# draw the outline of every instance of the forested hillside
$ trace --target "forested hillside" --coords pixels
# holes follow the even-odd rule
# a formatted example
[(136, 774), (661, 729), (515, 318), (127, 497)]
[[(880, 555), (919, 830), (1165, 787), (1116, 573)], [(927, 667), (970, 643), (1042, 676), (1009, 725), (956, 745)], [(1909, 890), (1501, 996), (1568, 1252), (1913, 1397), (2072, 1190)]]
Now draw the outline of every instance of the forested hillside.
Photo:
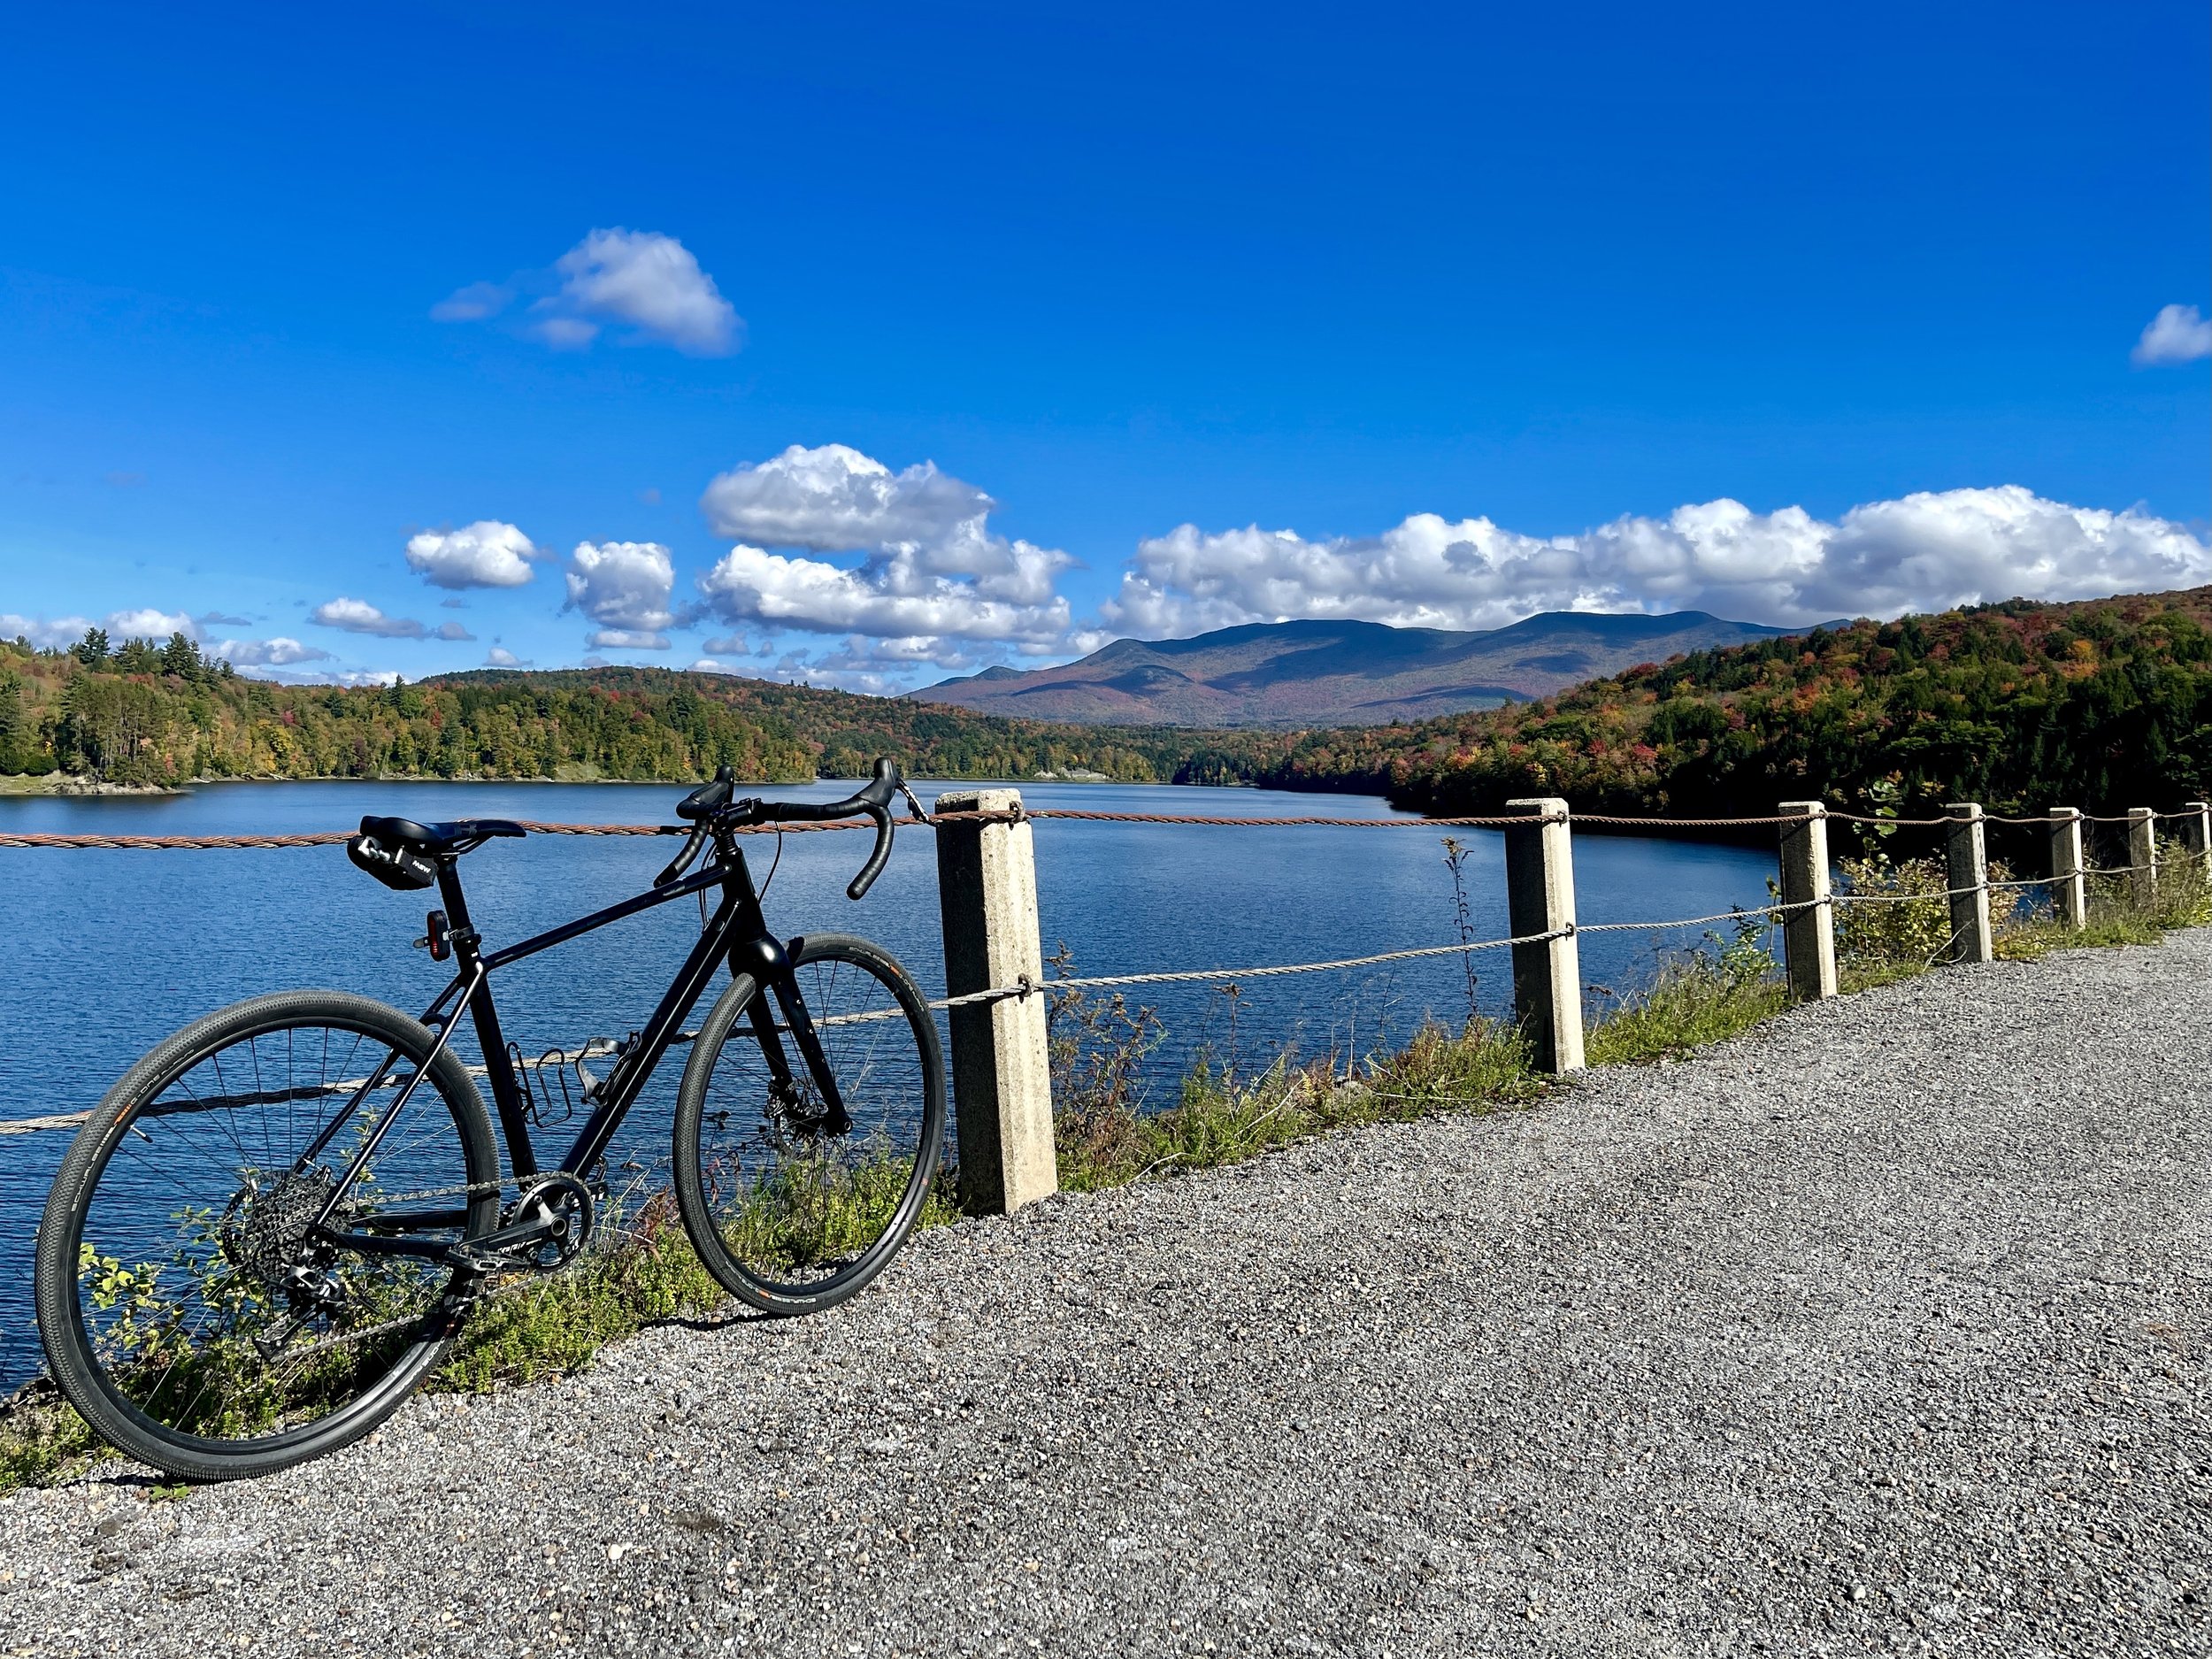
[(1890, 797), (1915, 809), (1962, 798), (2000, 812), (2040, 811), (2052, 804), (2166, 806), (2212, 794), (2212, 588), (2064, 604), (2012, 602), (1694, 654), (1587, 683), (1555, 698), (1414, 725), (1305, 734), (1257, 775), (1275, 787), (1386, 792), (1398, 804), (1440, 813), (1491, 811), (1515, 796), (1560, 795), (1585, 811), (1717, 815), (1770, 813), (1778, 799), (1818, 797), (1848, 808)]
[(877, 753), (898, 754), (918, 776), (1018, 779), (1082, 770), (1124, 780), (1242, 781), (1305, 789), (1386, 793), (1400, 805), (1442, 813), (1490, 811), (1512, 796), (1559, 793), (1584, 810), (1712, 816), (1770, 813), (1778, 800), (1817, 795), (1845, 808), (1892, 799), (1910, 809), (1970, 798), (1998, 812), (2039, 811), (2055, 803), (2098, 809), (2212, 796), (2212, 588), (2071, 604), (2012, 603), (1709, 650), (1592, 681), (1555, 698), (1413, 724), (1289, 733), (1049, 725), (920, 703), (645, 668), (466, 674), (385, 689), (272, 686), (204, 661), (188, 640), (50, 653), (0, 643), (0, 772), (73, 771), (118, 782), (160, 783), (221, 777), (396, 776), (691, 779), (727, 763), (749, 780), (858, 775)]
[[(988, 778), (1083, 770), (1127, 780), (1173, 780), (1191, 746), (1188, 734), (1124, 728), (1102, 731), (976, 715), (964, 710), (727, 677), (644, 669), (466, 674), (382, 689), (280, 686), (238, 675), (180, 635), (163, 646), (134, 640), (111, 651), (97, 638), (60, 653), (0, 642), (0, 773), (81, 772), (112, 783), (168, 784), (200, 778), (424, 777), (695, 779), (726, 763), (743, 779), (777, 780), (862, 774), (875, 754), (896, 754), (915, 775)], [(1249, 757), (1224, 763), (1249, 771)]]

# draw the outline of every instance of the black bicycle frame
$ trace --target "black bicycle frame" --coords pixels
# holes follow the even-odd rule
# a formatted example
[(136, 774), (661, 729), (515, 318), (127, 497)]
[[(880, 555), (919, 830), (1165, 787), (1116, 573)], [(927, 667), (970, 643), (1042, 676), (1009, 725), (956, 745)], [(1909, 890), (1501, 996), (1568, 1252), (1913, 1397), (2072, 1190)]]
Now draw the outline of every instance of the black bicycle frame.
[[(445, 1243), (332, 1230), (327, 1224), (466, 1010), (478, 1034), (512, 1175), (519, 1182), (539, 1174), (525, 1091), (507, 1048), (489, 984), (496, 970), (652, 908), (720, 887), (723, 896), (654, 1012), (595, 1089), (595, 1107), (557, 1169), (580, 1178), (596, 1164), (719, 968), (726, 964), (733, 979), (751, 972), (764, 992), (749, 1004), (750, 1027), (762, 1049), (774, 1088), (788, 1092), (795, 1080), (781, 1037), (793, 1036), (826, 1108), (824, 1129), (836, 1133), (847, 1125), (843, 1106), (815, 1028), (800, 995), (787, 951), (768, 927), (742, 854), (730, 837), (717, 834), (709, 866), (598, 911), (487, 955), (471, 922), (455, 859), (442, 863), (438, 879), (455, 959), (455, 977), (420, 1018), (438, 1032), (437, 1046), (356, 1150), (313, 1225), (326, 1240), (359, 1252), (447, 1259), (457, 1248)], [(365, 1221), (383, 1229), (448, 1227), (465, 1222), (466, 1207), (456, 1211), (388, 1212)], [(302, 1170), (319, 1156), (368, 1090), (380, 1082), (396, 1056), (391, 1056), (300, 1157)], [(478, 1248), (503, 1245), (507, 1232), (529, 1233), (527, 1225), (472, 1242)], [(780, 1029), (767, 1002), (771, 994), (784, 1018)]]

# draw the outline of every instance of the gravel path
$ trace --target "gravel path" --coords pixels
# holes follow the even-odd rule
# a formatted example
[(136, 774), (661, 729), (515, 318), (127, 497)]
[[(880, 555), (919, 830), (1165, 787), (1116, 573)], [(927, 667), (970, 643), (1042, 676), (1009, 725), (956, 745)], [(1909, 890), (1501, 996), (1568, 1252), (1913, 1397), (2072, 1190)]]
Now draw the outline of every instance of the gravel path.
[(1527, 1113), (1353, 1133), (1238, 1168), (933, 1233), (849, 1308), (814, 1321), (649, 1333), (581, 1377), (482, 1402), (417, 1401), (367, 1445), (278, 1478), (157, 1502), (127, 1476), (0, 1501), (0, 1653), (135, 1655), (770, 1653), (1953, 1654), (2204, 1654), (2212, 1645), (2212, 1450), (2206, 1366), (2212, 1284), (2212, 1033), (2205, 1020), (2212, 933), (2149, 949), (1962, 969), (1793, 1015), (1692, 1064), (1597, 1074)]

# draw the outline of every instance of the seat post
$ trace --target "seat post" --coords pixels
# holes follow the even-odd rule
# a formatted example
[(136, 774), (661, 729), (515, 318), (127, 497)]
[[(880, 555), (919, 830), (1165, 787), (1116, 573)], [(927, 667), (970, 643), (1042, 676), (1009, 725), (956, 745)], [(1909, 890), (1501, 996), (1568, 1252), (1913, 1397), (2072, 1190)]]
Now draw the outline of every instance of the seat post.
[[(508, 1147), (511, 1173), (518, 1178), (534, 1174), (537, 1168), (529, 1135), (526, 1107), (487, 981), (470, 1000), (469, 1009), (494, 1095), (494, 1102)], [(452, 933), (456, 969), (465, 979), (473, 975), (481, 956), (480, 941), (471, 922), (458, 872), (457, 855), (438, 859), (438, 888)]]
[(449, 856), (438, 860), (437, 888), (455, 941), (457, 963), (464, 971), (472, 970), (480, 953), (479, 941), (472, 928), (459, 876), (457, 857)]

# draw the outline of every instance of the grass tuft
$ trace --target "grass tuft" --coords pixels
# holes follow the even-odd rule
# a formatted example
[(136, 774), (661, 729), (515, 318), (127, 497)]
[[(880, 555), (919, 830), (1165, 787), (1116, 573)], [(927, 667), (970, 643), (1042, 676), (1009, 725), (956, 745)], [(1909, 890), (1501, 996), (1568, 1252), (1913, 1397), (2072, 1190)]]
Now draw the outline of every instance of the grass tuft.
[(451, 1356), (428, 1385), (433, 1391), (482, 1394), (503, 1386), (570, 1374), (587, 1366), (597, 1350), (657, 1321), (708, 1311), (725, 1300), (721, 1288), (699, 1261), (678, 1219), (672, 1192), (664, 1191), (649, 1200), (626, 1225), (617, 1217), (605, 1243), (589, 1248), (565, 1271), (495, 1294), (485, 1302), (465, 1325)]
[(1403, 1051), (1373, 1059), (1342, 1077), (1329, 1060), (1301, 1066), (1281, 1056), (1256, 1077), (1241, 1077), (1202, 1057), (1182, 1080), (1177, 1100), (1163, 1110), (1148, 1111), (1131, 1094), (1064, 1097), (1056, 1112), (1059, 1178), (1064, 1191), (1097, 1191), (1156, 1177), (1233, 1163), (1331, 1131), (1366, 1124), (1409, 1120), (1448, 1111), (1487, 1110), (1526, 1102), (1541, 1091), (1520, 1033), (1506, 1024), (1476, 1020), (1457, 1032), (1438, 1023), (1424, 1026)]
[(48, 1379), (41, 1378), (0, 1405), (0, 1496), (24, 1486), (50, 1485), (83, 1472), (104, 1449), (98, 1440)]
[(1786, 988), (1777, 976), (1747, 978), (1724, 971), (1701, 955), (1688, 963), (1669, 964), (1648, 993), (1601, 1018), (1586, 1038), (1586, 1057), (1592, 1065), (1648, 1063), (1675, 1058), (1734, 1036), (1781, 1011), (1789, 1002)]

